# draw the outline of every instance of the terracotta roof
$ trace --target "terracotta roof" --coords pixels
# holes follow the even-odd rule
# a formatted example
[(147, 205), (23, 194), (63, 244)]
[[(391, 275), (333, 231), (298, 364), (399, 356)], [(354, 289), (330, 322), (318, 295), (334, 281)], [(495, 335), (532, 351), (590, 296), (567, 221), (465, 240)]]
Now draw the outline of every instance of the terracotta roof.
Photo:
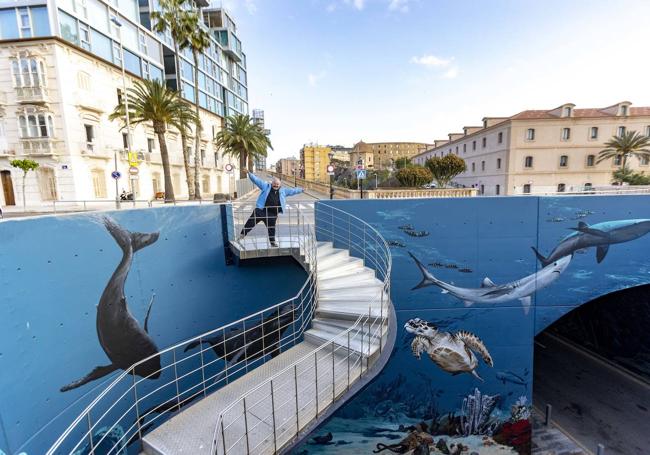
[[(526, 110), (512, 116), (510, 119), (551, 119), (558, 118), (557, 116), (550, 114), (551, 110)], [(573, 118), (587, 118), (610, 117), (615, 117), (615, 115), (605, 112), (601, 109), (595, 108), (591, 108), (587, 109), (573, 109)], [(629, 112), (629, 116), (643, 116), (650, 115), (650, 107), (630, 107)]]

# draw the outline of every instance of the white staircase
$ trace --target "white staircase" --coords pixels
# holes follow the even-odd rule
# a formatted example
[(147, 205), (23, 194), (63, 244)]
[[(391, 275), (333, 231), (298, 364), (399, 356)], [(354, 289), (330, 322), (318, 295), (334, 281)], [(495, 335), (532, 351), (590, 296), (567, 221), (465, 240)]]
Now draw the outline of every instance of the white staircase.
[[(382, 336), (386, 335), (389, 301), (384, 283), (375, 277), (375, 271), (365, 266), (362, 259), (351, 257), (347, 250), (335, 248), (331, 242), (317, 242), (317, 284), (318, 294), (311, 327), (305, 331), (303, 341), (260, 366), (182, 410), (142, 439), (144, 453), (148, 455), (203, 454), (273, 454), (286, 447), (306, 428), (315, 423), (332, 404), (341, 399), (372, 365), (380, 354)], [(307, 270), (311, 267), (309, 258), (301, 250), (300, 259)]]

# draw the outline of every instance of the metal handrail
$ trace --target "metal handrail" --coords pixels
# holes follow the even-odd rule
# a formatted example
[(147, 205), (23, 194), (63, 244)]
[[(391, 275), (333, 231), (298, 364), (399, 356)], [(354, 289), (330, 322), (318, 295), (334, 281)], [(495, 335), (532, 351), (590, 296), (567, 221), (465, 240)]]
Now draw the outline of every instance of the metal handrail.
[[(351, 371), (359, 367), (359, 379), (364, 373), (363, 367), (365, 359), (366, 374), (371, 365), (372, 341), (378, 342), (380, 353), (386, 341), (384, 317), (387, 313), (390, 293), (391, 253), (387, 243), (377, 230), (359, 218), (335, 207), (322, 203), (316, 209), (323, 217), (315, 224), (317, 236), (331, 240), (337, 246), (341, 244), (352, 252), (362, 253), (364, 262), (374, 265), (376, 273), (382, 280), (382, 285), (377, 297), (369, 303), (368, 314), (359, 316), (353, 324), (248, 391), (222, 410), (217, 418), (212, 439), (211, 453), (217, 455), (227, 455), (235, 448), (245, 442), (245, 447), (235, 453), (264, 453), (259, 446), (273, 442), (272, 453), (276, 452), (301, 432), (300, 414), (315, 403), (315, 419), (342, 394), (351, 387)], [(301, 394), (311, 387), (311, 383), (301, 389), (298, 378), (298, 368), (310, 362), (313, 357), (315, 398), (300, 406)], [(260, 442), (251, 448), (251, 440), (262, 423), (267, 425), (266, 434), (259, 437)], [(317, 368), (329, 354), (331, 361), (331, 373), (320, 374)], [(278, 404), (277, 396), (287, 384), (290, 388), (289, 397)], [(251, 412), (258, 406), (270, 406), (272, 412), (261, 417), (259, 411)], [(351, 339), (359, 340), (360, 335), (361, 350), (351, 349)], [(288, 414), (283, 408), (295, 401), (295, 412)], [(249, 413), (260, 421), (251, 426), (248, 422)], [(225, 417), (240, 409), (240, 413), (225, 423)], [(337, 366), (347, 362), (347, 369), (340, 370), (337, 380)], [(322, 393), (327, 393), (324, 409), (320, 407)], [(278, 420), (285, 426), (290, 425), (278, 434)], [(324, 375), (326, 382), (319, 392), (319, 381)], [(268, 390), (260, 399), (254, 401), (255, 395)], [(228, 436), (235, 441), (231, 444), (226, 441)], [(379, 316), (373, 314), (372, 309), (379, 310)], [(354, 232), (352, 221), (360, 233)], [(336, 393), (339, 385), (344, 387)], [(243, 430), (240, 424), (243, 418)], [(331, 375), (331, 386), (328, 381)], [(329, 397), (331, 388), (331, 402)], [(336, 360), (337, 353), (340, 358)]]
[[(46, 453), (50, 455), (63, 451), (71, 453), (79, 449), (86, 441), (91, 453), (104, 442), (114, 429), (128, 419), (132, 422), (110, 449), (107, 454), (116, 453), (135, 437), (139, 437), (166, 413), (175, 411), (199, 397), (207, 395), (207, 390), (228, 383), (230, 379), (263, 363), (270, 352), (281, 352), (296, 345), (311, 321), (317, 296), (316, 268), (312, 267), (305, 282), (295, 296), (233, 322), (180, 342), (134, 364), (115, 378), (75, 419), (54, 443)], [(297, 237), (298, 253), (303, 255), (307, 263), (316, 264), (316, 237), (312, 226), (311, 230), (301, 230)], [(143, 377), (137, 378), (138, 367), (171, 354), (172, 361)], [(146, 383), (145, 379), (172, 376), (163, 385)], [(289, 210), (290, 219), (305, 225), (300, 211)], [(238, 339), (244, 346), (232, 351), (227, 351), (227, 342)], [(183, 353), (200, 346), (199, 351), (177, 359), (177, 351), (184, 347)], [(265, 333), (265, 323), (274, 318), (278, 328)], [(113, 415), (122, 400), (127, 400), (124, 410), (116, 419)], [(217, 359), (207, 362), (204, 354), (213, 350), (217, 355)], [(260, 352), (253, 351), (249, 360), (249, 349), (262, 342)], [(283, 312), (288, 309), (291, 315), (287, 322), (282, 320)], [(108, 427), (101, 437), (94, 433), (102, 427)], [(164, 395), (163, 400), (152, 400), (157, 392)], [(242, 355), (230, 364), (229, 355)], [(222, 354), (216, 351), (220, 345), (223, 349)], [(221, 339), (212, 344), (215, 335)], [(267, 339), (274, 344), (266, 347)], [(164, 393), (171, 387), (173, 393)], [(145, 422), (154, 413), (159, 414)], [(74, 436), (77, 432), (81, 433), (78, 438)], [(148, 404), (148, 410), (141, 411)], [(182, 371), (183, 367), (190, 371)], [(126, 377), (132, 375), (132, 380)], [(62, 447), (67, 443), (69, 447)]]

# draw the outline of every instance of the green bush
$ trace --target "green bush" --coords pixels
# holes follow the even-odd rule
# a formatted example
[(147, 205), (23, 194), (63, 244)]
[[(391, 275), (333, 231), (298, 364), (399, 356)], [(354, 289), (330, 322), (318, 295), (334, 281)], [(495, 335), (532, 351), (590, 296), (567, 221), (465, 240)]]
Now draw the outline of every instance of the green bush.
[(406, 187), (419, 187), (432, 181), (433, 177), (429, 170), (419, 165), (414, 165), (400, 169), (395, 175), (401, 186)]
[(439, 187), (445, 187), (454, 177), (463, 172), (466, 171), (466, 164), (464, 160), (456, 155), (449, 154), (443, 157), (431, 157), (425, 162), (425, 166), (430, 170)]

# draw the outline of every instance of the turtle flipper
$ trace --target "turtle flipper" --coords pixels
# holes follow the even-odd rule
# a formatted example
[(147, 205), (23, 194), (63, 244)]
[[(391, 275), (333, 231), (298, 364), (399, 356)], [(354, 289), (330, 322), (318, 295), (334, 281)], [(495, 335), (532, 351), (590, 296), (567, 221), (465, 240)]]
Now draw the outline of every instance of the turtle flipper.
[(111, 365), (101, 366), (96, 367), (88, 374), (82, 378), (78, 380), (64, 386), (60, 390), (61, 392), (65, 392), (79, 387), (87, 383), (105, 376), (117, 370), (119, 368), (112, 364)]
[(472, 333), (465, 331), (460, 331), (455, 334), (456, 338), (464, 343), (468, 347), (473, 350), (479, 353), (488, 366), (493, 367), (493, 361), (491, 356), (489, 352), (481, 339), (477, 336)]

